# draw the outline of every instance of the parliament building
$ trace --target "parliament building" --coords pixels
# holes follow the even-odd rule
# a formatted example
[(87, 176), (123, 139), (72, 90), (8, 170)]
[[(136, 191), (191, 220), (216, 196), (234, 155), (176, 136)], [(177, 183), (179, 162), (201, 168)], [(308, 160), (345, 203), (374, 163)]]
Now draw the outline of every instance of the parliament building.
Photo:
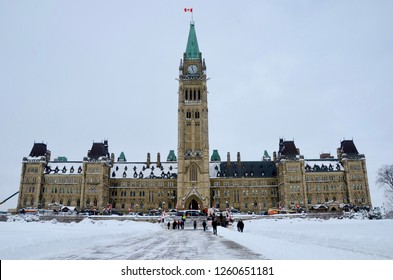
[(365, 156), (359, 153), (353, 140), (342, 140), (337, 150), (337, 157), (327, 154), (321, 154), (317, 158), (305, 159), (293, 140), (279, 139), (277, 150), (272, 153), (272, 158), (266, 150), (259, 161), (243, 161), (239, 152), (235, 157), (228, 154), (223, 159), (217, 150), (210, 150), (209, 141), (208, 93), (207, 88), (206, 65), (198, 46), (194, 22), (191, 21), (186, 49), (179, 67), (178, 106), (178, 139), (177, 152), (170, 150), (165, 159), (158, 153), (153, 160), (148, 152), (145, 162), (129, 161), (123, 151), (116, 157), (110, 151), (108, 141), (93, 143), (91, 148), (82, 160), (72, 161), (65, 157), (51, 158), (51, 152), (44, 143), (34, 143), (29, 156), (23, 158), (17, 209), (29, 207), (45, 209), (50, 205), (55, 203), (68, 206), (74, 206), (81, 210), (94, 208), (101, 211), (109, 206), (119, 212), (147, 212), (153, 209), (197, 209), (204, 210), (214, 207), (222, 210), (231, 208), (258, 213), (273, 208), (312, 211), (341, 211), (343, 205), (371, 206)]

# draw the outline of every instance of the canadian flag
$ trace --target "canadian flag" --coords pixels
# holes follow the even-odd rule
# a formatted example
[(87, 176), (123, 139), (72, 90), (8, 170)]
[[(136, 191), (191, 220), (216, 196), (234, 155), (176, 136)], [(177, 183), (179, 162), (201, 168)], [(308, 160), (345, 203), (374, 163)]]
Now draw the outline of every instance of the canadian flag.
[(184, 8), (184, 12), (191, 12), (194, 10), (191, 8)]

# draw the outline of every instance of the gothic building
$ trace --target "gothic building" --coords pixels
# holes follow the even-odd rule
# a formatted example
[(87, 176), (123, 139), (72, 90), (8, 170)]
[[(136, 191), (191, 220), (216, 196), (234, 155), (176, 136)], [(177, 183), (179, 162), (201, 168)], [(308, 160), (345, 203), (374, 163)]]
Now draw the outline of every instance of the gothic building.
[(226, 159), (222, 160), (217, 150), (213, 150), (210, 155), (208, 127), (208, 97), (206, 71), (206, 65), (198, 46), (194, 22), (191, 21), (186, 49), (179, 66), (178, 109), (178, 139), (177, 156), (172, 149), (164, 162), (157, 153), (156, 161), (152, 161), (149, 153), (145, 162), (128, 161), (123, 151), (116, 159), (114, 154), (109, 153), (108, 141), (93, 144), (86, 157), (78, 161), (70, 161), (65, 157), (59, 157), (51, 160), (51, 154), (44, 143), (35, 143), (28, 157), (23, 158), (17, 209), (25, 207), (47, 208), (50, 203), (57, 203), (70, 206), (76, 206), (80, 209), (93, 208), (101, 210), (109, 205), (121, 212), (146, 212), (152, 209), (190, 208), (203, 210), (212, 207), (223, 209), (232, 207), (240, 210), (257, 212), (279, 207), (289, 209), (303, 208), (308, 211), (336, 211), (342, 204), (371, 205), (365, 157), (358, 152), (353, 140), (343, 140), (337, 150), (337, 159), (329, 154), (323, 154), (317, 159), (304, 159), (294, 141), (279, 140), (278, 151), (273, 153), (272, 159), (266, 151), (260, 161), (243, 161), (239, 152), (233, 161), (229, 152)]

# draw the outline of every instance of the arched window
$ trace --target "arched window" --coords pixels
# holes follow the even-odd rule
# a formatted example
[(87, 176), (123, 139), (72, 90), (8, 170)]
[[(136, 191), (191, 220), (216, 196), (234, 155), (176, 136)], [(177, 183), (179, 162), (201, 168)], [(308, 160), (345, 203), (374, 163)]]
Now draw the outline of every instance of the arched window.
[(290, 198), (290, 204), (293, 205), (295, 204), (295, 200), (293, 195), (291, 195)]
[(190, 172), (190, 181), (197, 181), (197, 168), (194, 164), (192, 167), (191, 165)]
[(201, 96), (200, 89), (198, 89), (198, 100), (201, 100)]
[(354, 203), (357, 204), (358, 204), (358, 196), (359, 195), (355, 194), (354, 199)]
[(298, 204), (303, 204), (303, 200), (301, 195), (298, 195)]
[(77, 203), (77, 207), (80, 207), (80, 199), (78, 197)]
[(67, 206), (71, 206), (71, 199), (68, 199), (67, 202)]
[(193, 100), (197, 100), (196, 97), (196, 91), (194, 88), (193, 95)]
[(87, 198), (86, 202), (86, 206), (90, 206), (90, 198)]
[(188, 100), (188, 89), (186, 89), (185, 92), (185, 100)]
[(94, 198), (93, 205), (96, 206), (97, 206), (97, 200), (98, 199)]
[(30, 202), (30, 206), (32, 206), (33, 208), (34, 204), (34, 198), (31, 198)]

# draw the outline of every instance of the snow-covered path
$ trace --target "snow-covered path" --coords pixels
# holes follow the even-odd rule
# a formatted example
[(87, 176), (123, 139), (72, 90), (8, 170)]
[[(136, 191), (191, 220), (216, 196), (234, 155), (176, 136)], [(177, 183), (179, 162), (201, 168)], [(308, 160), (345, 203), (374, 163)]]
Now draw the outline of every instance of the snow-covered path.
[(102, 244), (90, 246), (87, 243), (85, 248), (80, 248), (71, 252), (64, 252), (60, 255), (47, 256), (46, 259), (55, 259), (68, 260), (72, 259), (79, 260), (83, 259), (92, 260), (104, 259), (123, 260), (175, 260), (179, 259), (186, 260), (198, 260), (203, 259), (207, 260), (220, 259), (263, 259), (262, 255), (254, 253), (249, 249), (233, 241), (226, 239), (221, 236), (214, 236), (211, 231), (204, 232), (200, 229), (196, 230), (191, 229), (179, 230), (167, 230), (163, 229), (163, 232), (148, 233), (137, 237), (127, 237), (113, 242), (109, 240)]

